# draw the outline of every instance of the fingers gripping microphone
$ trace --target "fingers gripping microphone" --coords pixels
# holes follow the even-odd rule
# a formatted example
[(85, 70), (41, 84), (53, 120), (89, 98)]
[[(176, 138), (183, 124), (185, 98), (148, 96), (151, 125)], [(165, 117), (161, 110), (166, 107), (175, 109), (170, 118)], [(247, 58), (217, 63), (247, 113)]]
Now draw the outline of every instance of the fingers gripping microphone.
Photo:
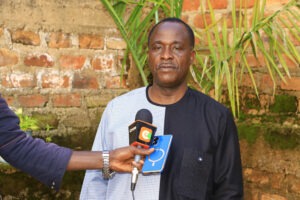
[[(142, 109), (137, 112), (137, 113), (135, 117), (135, 122), (130, 125), (129, 128), (129, 139), (130, 145), (136, 146), (138, 148), (144, 148), (148, 149), (153, 139), (157, 128), (153, 125), (152, 124), (152, 115), (150, 111), (146, 109)], [(135, 166), (132, 171), (131, 186), (131, 187), (132, 192), (135, 188), (137, 182), (138, 176), (138, 170)], [(136, 155), (134, 160), (136, 161), (134, 162), (139, 162), (141, 157), (140, 155)]]

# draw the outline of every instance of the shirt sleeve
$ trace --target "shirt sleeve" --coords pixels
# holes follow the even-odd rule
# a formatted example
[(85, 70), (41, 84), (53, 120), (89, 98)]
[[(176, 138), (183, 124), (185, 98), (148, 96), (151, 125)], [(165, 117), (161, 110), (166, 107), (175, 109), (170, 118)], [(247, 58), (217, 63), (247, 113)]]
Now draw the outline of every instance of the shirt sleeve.
[(243, 198), (243, 187), (242, 168), (240, 154), (239, 143), (236, 126), (233, 117), (229, 111), (227, 110), (225, 119), (221, 120), (221, 124), (219, 132), (221, 133), (220, 137), (220, 141), (215, 155), (214, 183), (214, 195), (213, 199), (220, 200), (225, 200), (229, 199), (242, 200)]
[(53, 189), (59, 190), (63, 176), (72, 153), (72, 149), (64, 148), (52, 143), (46, 143), (44, 140), (27, 136), (26, 133), (21, 130), (19, 126), (19, 118), (9, 108), (4, 99), (0, 97), (0, 154), (8, 163), (26, 173), (27, 173), (41, 182)]

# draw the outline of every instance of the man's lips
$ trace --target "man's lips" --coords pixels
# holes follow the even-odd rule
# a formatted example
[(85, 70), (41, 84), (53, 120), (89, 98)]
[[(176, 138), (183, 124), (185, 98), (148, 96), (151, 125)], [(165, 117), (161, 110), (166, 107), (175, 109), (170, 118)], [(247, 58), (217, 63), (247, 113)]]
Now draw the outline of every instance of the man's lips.
[(175, 65), (172, 63), (162, 63), (158, 65), (158, 69), (176, 69), (176, 65)]

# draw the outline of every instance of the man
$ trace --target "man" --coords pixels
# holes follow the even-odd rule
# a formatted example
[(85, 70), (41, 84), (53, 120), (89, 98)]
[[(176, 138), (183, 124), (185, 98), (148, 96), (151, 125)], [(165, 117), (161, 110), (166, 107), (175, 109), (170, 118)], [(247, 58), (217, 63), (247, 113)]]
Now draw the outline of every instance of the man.
[[(148, 39), (148, 62), (153, 78), (153, 84), (146, 87), (140, 88), (113, 99), (107, 106), (102, 117), (93, 146), (93, 150), (113, 149), (128, 144), (127, 126), (134, 120), (134, 114), (143, 107), (150, 110), (153, 116), (153, 123), (157, 128), (156, 135), (173, 134), (173, 139), (168, 158), (162, 173), (153, 175), (145, 176), (140, 175), (133, 195), (139, 200), (185, 200), (196, 199), (201, 200), (210, 199), (243, 199), (243, 186), (241, 162), (237, 132), (233, 118), (228, 109), (211, 98), (197, 91), (193, 90), (187, 86), (187, 78), (189, 67), (193, 62), (195, 57), (194, 46), (194, 35), (192, 29), (184, 22), (176, 18), (167, 18), (160, 22), (151, 29)], [(87, 171), (85, 177), (81, 193), (81, 199), (85, 200), (89, 199), (125, 200), (132, 199), (130, 188), (131, 174), (118, 174), (110, 180), (103, 180), (100, 173)]]
[[(0, 155), (9, 163), (13, 166), (29, 174), (35, 178), (53, 189), (59, 189), (65, 170), (101, 169), (103, 168), (103, 159), (102, 152), (74, 151), (70, 149), (58, 146), (52, 143), (46, 143), (42, 140), (37, 138), (27, 137), (25, 132), (21, 131), (19, 125), (19, 119), (15, 114), (8, 106), (4, 99), (0, 96)], [(143, 163), (143, 160), (139, 163), (132, 163), (133, 159), (136, 154), (144, 155), (148, 155), (154, 150), (145, 150), (132, 147), (124, 147), (114, 150), (104, 155), (107, 156), (107, 163), (113, 170), (121, 172), (131, 172), (132, 168), (132, 164), (136, 166), (140, 169)]]

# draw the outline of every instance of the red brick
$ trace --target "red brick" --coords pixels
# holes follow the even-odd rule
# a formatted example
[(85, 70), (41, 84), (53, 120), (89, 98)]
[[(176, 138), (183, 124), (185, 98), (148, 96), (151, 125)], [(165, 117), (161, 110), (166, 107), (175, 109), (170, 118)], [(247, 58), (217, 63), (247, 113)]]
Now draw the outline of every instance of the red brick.
[(182, 15), (181, 17), (181, 21), (182, 20), (186, 23), (188, 24), (189, 20), (189, 15)]
[[(194, 21), (193, 22), (195, 27), (198, 28), (202, 28), (202, 29), (206, 27), (204, 22), (205, 22), (202, 14), (198, 14), (194, 17)], [(206, 14), (204, 15), (206, 22), (206, 24), (207, 26), (211, 24), (212, 22), (212, 20), (210, 14)]]
[(114, 56), (111, 54), (106, 54), (108, 55), (103, 55), (95, 57), (92, 61), (92, 65), (93, 69), (98, 70), (103, 70), (112, 69), (112, 68), (114, 64)]
[(246, 181), (259, 184), (261, 185), (265, 185), (269, 184), (270, 181), (269, 178), (264, 172), (255, 170), (249, 168), (244, 170), (244, 176)]
[[(9, 74), (11, 74), (11, 72), (10, 68), (6, 67), (2, 67), (0, 71), (0, 85), (5, 88), (11, 88), (12, 86), (11, 82), (9, 78)], [(0, 91), (0, 95), (1, 97), (1, 93)]]
[(108, 40), (107, 38), (106, 45), (107, 49), (112, 49), (121, 50), (126, 49), (127, 45), (125, 41), (121, 39), (117, 38), (109, 38)]
[(51, 33), (49, 43), (48, 41), (48, 46), (51, 48), (67, 48), (71, 47), (71, 41), (70, 34), (60, 33), (62, 32), (57, 32), (55, 33)]
[[(290, 38), (292, 43), (296, 46), (300, 46), (300, 40), (299, 40), (295, 37), (296, 36), (291, 33), (289, 33), (289, 38)], [(298, 37), (299, 38), (300, 38), (300, 34), (298, 31), (298, 34), (295, 30), (296, 33), (295, 33)]]
[(32, 45), (36, 46), (40, 45), (40, 39), (39, 34), (36, 33), (31, 31), (18, 30), (12, 33), (12, 41), (15, 43), (20, 43), (26, 45)]
[(289, 179), (291, 180), (290, 183), (291, 184), (289, 190), (294, 193), (300, 194), (300, 179), (298, 178), (292, 177), (294, 178)]
[[(117, 61), (117, 66), (118, 66), (122, 67), (122, 64), (124, 60), (124, 55), (121, 54), (117, 55), (116, 61), (117, 59), (116, 63)], [(127, 68), (126, 65), (129, 63), (125, 63), (125, 66), (124, 67)]]
[(247, 54), (246, 57), (246, 59), (250, 67), (260, 67), (265, 66), (265, 63), (264, 56), (260, 54), (256, 55), (258, 56), (256, 58), (254, 54)]
[[(231, 13), (229, 14), (225, 14), (224, 13), (223, 18), (226, 18), (227, 28), (232, 28), (233, 26), (233, 19)], [(240, 16), (237, 11), (236, 14), (236, 27), (238, 27), (239, 25), (239, 21), (240, 19), (238, 18), (242, 17), (242, 21), (244, 22), (244, 17), (244, 15)], [(244, 27), (244, 23), (243, 24), (241, 26)]]
[(252, 8), (254, 6), (255, 0), (235, 0), (236, 8), (239, 9), (240, 7), (243, 8)]
[(281, 89), (287, 90), (300, 91), (300, 77), (295, 77), (289, 78), (285, 77), (286, 79), (287, 84), (285, 84), (282, 80), (280, 85)]
[(82, 89), (98, 89), (99, 87), (99, 86), (96, 75), (95, 76), (94, 72), (91, 72), (87, 73), (76, 73), (74, 76), (72, 86), (73, 88)]
[(32, 88), (36, 86), (36, 81), (35, 76), (29, 73), (15, 72), (12, 74), (6, 76), (8, 77), (4, 77), (6, 78), (2, 80), (3, 85), (7, 87), (14, 88)]
[(291, 0), (266, 0), (266, 6), (278, 5), (282, 5), (286, 4)]
[(270, 75), (269, 74), (265, 74), (261, 76), (261, 80), (257, 83), (259, 88), (265, 92), (270, 91), (272, 91), (274, 87), (274, 84), (272, 80)]
[(284, 197), (279, 195), (273, 194), (263, 194), (262, 193), (261, 200), (286, 200), (288, 199)]
[(53, 102), (53, 106), (58, 107), (80, 107), (81, 105), (81, 95), (79, 94), (62, 94), (58, 95), (54, 95), (52, 100)]
[(68, 88), (69, 86), (69, 82), (70, 78), (67, 76), (63, 76), (56, 74), (44, 74), (41, 79), (42, 83), (41, 82), (42, 88)]
[[(228, 1), (226, 0), (209, 0), (211, 5), (213, 9), (226, 9), (228, 5)], [(206, 1), (206, 5), (207, 9), (209, 9), (208, 2), (209, 1)]]
[(82, 69), (84, 65), (86, 58), (85, 56), (74, 56), (68, 55), (64, 55), (60, 57), (59, 62), (62, 67), (66, 69), (74, 69), (74, 70), (78, 69)]
[(270, 175), (271, 183), (272, 188), (277, 189), (283, 188), (283, 187), (285, 183), (283, 182), (284, 180), (284, 176), (286, 175), (282, 174), (273, 174), (271, 177)]
[[(210, 54), (210, 52), (208, 48), (204, 48), (207, 47), (208, 47), (208, 38), (207, 34), (203, 31), (199, 32), (198, 33), (199, 37), (197, 36), (195, 36), (195, 44), (200, 46), (201, 50), (197, 51), (201, 56)], [(210, 35), (212, 39), (212, 34), (210, 34)]]
[[(201, 50), (199, 51), (199, 55), (205, 55), (210, 54), (209, 49), (207, 48), (206, 49), (202, 47), (207, 47), (208, 45), (209, 40), (208, 37), (207, 33), (203, 32), (198, 32), (199, 37), (197, 36), (196, 35), (195, 43), (200, 46)], [(217, 40), (214, 38), (216, 38), (213, 32), (210, 32), (210, 39), (213, 46), (217, 46)], [(219, 36), (221, 43), (223, 40), (223, 36), (221, 32), (219, 32)]]
[[(285, 13), (281, 13), (280, 16), (281, 20), (279, 21), (278, 21), (280, 26), (282, 26), (284, 28), (294, 28), (296, 26), (300, 27), (300, 20), (295, 20), (293, 16), (291, 16), (291, 14), (284, 12)], [(291, 8), (290, 11), (291, 12), (299, 12), (299, 9), (295, 9)], [(264, 15), (269, 16), (273, 14), (274, 12), (274, 11), (272, 12), (270, 11)], [(291, 19), (292, 17), (292, 19), (294, 23), (294, 24), (292, 23), (290, 19)], [(296, 30), (295, 32), (299, 34), (298, 30), (297, 32)]]
[(106, 79), (106, 81), (105, 88), (110, 89), (122, 88), (126, 88), (126, 82), (124, 78), (122, 80), (122, 84), (121, 81), (121, 77), (119, 76), (114, 76), (116, 77), (111, 77)]
[(16, 101), (14, 97), (12, 96), (5, 96), (0, 94), (0, 97), (1, 95), (3, 99), (4, 98), (7, 103), (10, 107), (14, 107), (14, 105)]
[(102, 36), (100, 35), (84, 34), (83, 34), (79, 36), (79, 46), (80, 48), (91, 49), (103, 49), (104, 47), (104, 40)]
[(282, 55), (284, 60), (285, 60), (286, 63), (288, 68), (291, 69), (298, 69), (300, 67), (300, 63), (296, 62), (296, 59), (294, 59), (294, 61), (287, 56), (287, 55), (284, 54)]
[(49, 97), (38, 94), (32, 94), (34, 95), (20, 96), (18, 97), (19, 105), (20, 103), (21, 107), (45, 107), (48, 101), (48, 98)]
[(5, 76), (1, 74), (1, 80), (0, 78), (1, 82), (0, 82), (3, 87), (8, 88), (12, 88), (13, 87), (12, 83), (9, 78), (9, 76)]
[(3, 48), (0, 48), (0, 66), (5, 66), (14, 65), (18, 63), (18, 58), (17, 54), (13, 52)]
[(47, 54), (41, 54), (37, 55), (28, 55), (24, 60), (24, 64), (28, 66), (33, 66), (46, 67), (50, 67), (54, 65), (54, 62), (51, 56)]
[[(195, 37), (195, 46), (196, 46), (200, 45), (201, 47), (201, 41), (203, 40), (201, 40), (197, 37)], [(205, 44), (204, 45), (205, 47)]]
[[(259, 98), (260, 98), (260, 102), (261, 108), (267, 109), (267, 108), (270, 104), (270, 96), (268, 95), (260, 95)], [(271, 183), (273, 183), (272, 180)]]
[(185, 0), (183, 2), (182, 9), (183, 13), (185, 11), (197, 11), (199, 9), (201, 0)]
[(249, 87), (253, 88), (253, 85), (251, 77), (247, 74), (245, 74), (244, 76), (243, 74), (242, 81), (240, 83), (241, 86)]

